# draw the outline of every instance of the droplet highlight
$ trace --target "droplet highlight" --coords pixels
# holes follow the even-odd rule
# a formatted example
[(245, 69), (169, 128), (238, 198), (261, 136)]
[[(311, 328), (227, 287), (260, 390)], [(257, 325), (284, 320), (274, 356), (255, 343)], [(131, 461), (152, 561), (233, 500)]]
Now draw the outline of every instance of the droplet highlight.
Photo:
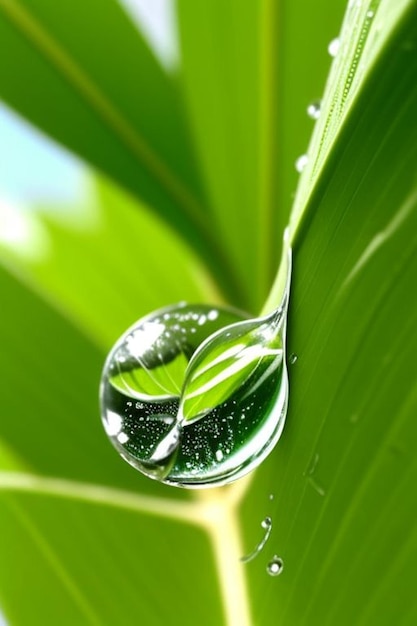
[(173, 486), (196, 488), (222, 485), (237, 479), (254, 469), (273, 449), (283, 430), (288, 405), (288, 379), (285, 350), (286, 325), (291, 271), (291, 250), (287, 252), (287, 281), (281, 305), (269, 315), (253, 319), (235, 309), (182, 303), (159, 310), (139, 320), (118, 340), (108, 356), (103, 371), (100, 392), (102, 419), (107, 436), (122, 458), (146, 476)]
[(298, 173), (302, 173), (308, 163), (308, 157), (305, 153), (299, 157), (298, 158), (295, 163), (295, 168)]
[(310, 118), (314, 120), (318, 120), (320, 116), (321, 112), (321, 101), (315, 101), (311, 103), (310, 103), (307, 108), (307, 114)]
[(298, 359), (298, 355), (294, 353), (292, 353), (289, 358), (289, 363), (292, 365), (296, 363)]
[(274, 577), (280, 575), (282, 572), (284, 567), (284, 563), (282, 559), (282, 558), (275, 556), (268, 562), (266, 570), (269, 575)]
[(336, 37), (329, 43), (328, 48), (328, 52), (331, 57), (336, 57), (340, 49), (340, 38)]

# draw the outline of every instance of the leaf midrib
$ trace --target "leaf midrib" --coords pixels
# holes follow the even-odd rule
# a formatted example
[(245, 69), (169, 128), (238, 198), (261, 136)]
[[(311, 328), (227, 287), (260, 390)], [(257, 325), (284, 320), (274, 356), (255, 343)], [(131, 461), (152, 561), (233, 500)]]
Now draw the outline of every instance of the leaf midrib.
[[(240, 561), (243, 551), (237, 514), (239, 504), (250, 484), (250, 480), (243, 481), (223, 490), (209, 490), (196, 493), (196, 499), (192, 502), (178, 501), (140, 494), (90, 483), (84, 483), (63, 479), (43, 476), (17, 471), (2, 471), (0, 475), (0, 492), (27, 493), (85, 502), (91, 505), (109, 506), (134, 512), (168, 518), (198, 526), (208, 535), (215, 557), (227, 626), (252, 626), (244, 567)], [(92, 617), (91, 612), (71, 580), (67, 580), (65, 570), (60, 577), (84, 612)], [(52, 559), (47, 559), (53, 564), (54, 559), (52, 554)], [(50, 547), (45, 544), (47, 553)]]

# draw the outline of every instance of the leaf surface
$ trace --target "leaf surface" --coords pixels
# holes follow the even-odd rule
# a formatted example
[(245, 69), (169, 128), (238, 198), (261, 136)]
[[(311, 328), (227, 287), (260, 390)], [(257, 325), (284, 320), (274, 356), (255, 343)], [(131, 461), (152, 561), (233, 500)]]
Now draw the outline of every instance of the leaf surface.
[(297, 178), (294, 163), (300, 152), (305, 150), (312, 125), (305, 112), (311, 99), (320, 97), (330, 62), (327, 52), (328, 41), (336, 34), (343, 13), (344, 1), (299, 2), (264, 0), (257, 2), (241, 1), (203, 0), (197, 3), (186, 0), (178, 0), (180, 38), (182, 54), (181, 76), (197, 148), (218, 227), (218, 236), (229, 248), (241, 281), (252, 286), (247, 307), (255, 314), (259, 311), (269, 288), (279, 260), (282, 232), (288, 220), (289, 210)]
[[(134, 193), (165, 219), (204, 257), (224, 287), (229, 281), (229, 290), (233, 292), (234, 282), (227, 254), (212, 235), (210, 214), (204, 195), (179, 94), (173, 77), (168, 75), (158, 63), (142, 37), (115, 0), (91, 0), (76, 7), (68, 0), (58, 4), (49, 0), (32, 0), (24, 3), (19, 0), (1, 0), (0, 5), (0, 52), (4, 57), (13, 58), (13, 64), (3, 63), (0, 69), (0, 97), (53, 137)], [(23, 75), (31, 78), (21, 81)]]

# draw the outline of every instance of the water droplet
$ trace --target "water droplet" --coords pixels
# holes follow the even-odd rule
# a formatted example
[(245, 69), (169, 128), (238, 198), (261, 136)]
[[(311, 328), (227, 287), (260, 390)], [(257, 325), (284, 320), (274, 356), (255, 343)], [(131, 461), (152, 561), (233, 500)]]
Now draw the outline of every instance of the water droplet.
[(367, 11), (366, 17), (370, 19), (372, 19), (374, 17), (375, 13), (373, 10), (368, 10), (370, 11)]
[(305, 153), (297, 159), (295, 163), (295, 167), (298, 173), (302, 173), (306, 166), (307, 166), (308, 161), (308, 157)]
[(289, 358), (289, 363), (292, 365), (296, 363), (298, 359), (298, 355), (293, 353), (292, 353)]
[(340, 41), (339, 37), (336, 37), (329, 43), (328, 48), (328, 52), (330, 56), (334, 58), (338, 54), (340, 47)]
[(262, 539), (256, 546), (252, 552), (247, 555), (243, 556), (240, 560), (245, 563), (247, 563), (251, 561), (261, 552), (269, 538), (272, 528), (272, 521), (271, 517), (265, 517), (261, 523), (261, 527), (266, 531)]
[(279, 557), (275, 555), (269, 562), (267, 565), (267, 573), (271, 576), (277, 576), (281, 574), (283, 570), (284, 566), (284, 564), (283, 560)]
[(315, 120), (319, 119), (321, 111), (321, 101), (315, 101), (311, 103), (310, 103), (307, 108), (307, 113), (310, 118), (314, 120)]
[(234, 309), (209, 307), (205, 305), (175, 305), (155, 312), (140, 320), (121, 337), (109, 354), (103, 371), (100, 396), (103, 423), (110, 441), (125, 460), (149, 477), (176, 486), (195, 488), (225, 484), (242, 476), (256, 467), (270, 452), (280, 437), (285, 421), (288, 398), (288, 378), (285, 361), (285, 333), (291, 271), (291, 250), (286, 247), (287, 283), (280, 307), (267, 316), (251, 319)]
[(272, 501), (274, 498), (274, 494), (271, 493), (269, 496), (269, 500)]

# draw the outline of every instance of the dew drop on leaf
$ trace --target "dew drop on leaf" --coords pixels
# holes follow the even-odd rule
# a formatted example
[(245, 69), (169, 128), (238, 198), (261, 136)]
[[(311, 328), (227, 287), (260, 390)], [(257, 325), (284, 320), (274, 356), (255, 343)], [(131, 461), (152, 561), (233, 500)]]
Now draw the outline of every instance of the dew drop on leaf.
[(315, 101), (311, 103), (310, 103), (307, 108), (307, 114), (310, 118), (314, 120), (318, 120), (320, 116), (321, 110), (321, 102), (319, 101)]
[(308, 161), (308, 157), (305, 153), (296, 160), (295, 165), (296, 171), (301, 174), (307, 165)]
[(328, 52), (330, 56), (334, 58), (338, 54), (340, 47), (340, 41), (339, 37), (336, 37), (329, 43), (328, 48)]
[(285, 356), (285, 337), (291, 266), (291, 251), (288, 251), (286, 287), (280, 307), (266, 316), (253, 319), (236, 309), (182, 303), (156, 311), (138, 321), (118, 340), (107, 358), (103, 372), (100, 391), (102, 421), (109, 439), (120, 455), (134, 467), (149, 477), (174, 486), (196, 488), (226, 484), (244, 475), (256, 467), (270, 452), (280, 437), (286, 416), (288, 397), (288, 380)]
[(267, 565), (267, 573), (271, 576), (277, 576), (281, 574), (283, 570), (284, 566), (283, 560), (279, 557), (278, 556), (274, 556), (269, 562)]

